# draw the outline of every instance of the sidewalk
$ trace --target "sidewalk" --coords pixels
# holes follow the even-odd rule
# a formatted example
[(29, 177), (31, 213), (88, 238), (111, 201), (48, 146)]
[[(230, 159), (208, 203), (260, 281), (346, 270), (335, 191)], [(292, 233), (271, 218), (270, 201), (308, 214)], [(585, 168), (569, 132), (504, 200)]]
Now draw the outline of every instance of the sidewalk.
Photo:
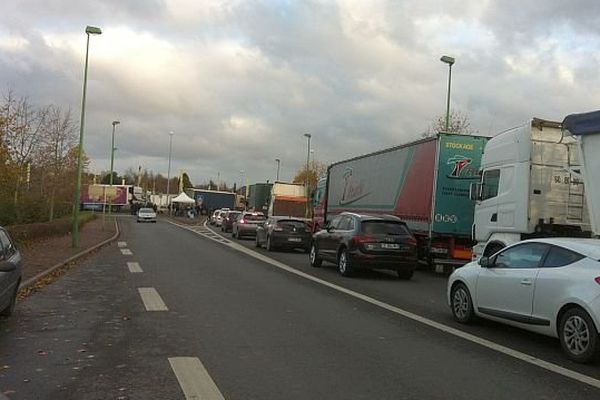
[(106, 221), (104, 230), (101, 217), (85, 224), (80, 231), (80, 244), (78, 248), (71, 248), (71, 235), (52, 237), (42, 241), (34, 243), (26, 247), (20, 248), (23, 259), (23, 275), (22, 280), (24, 281), (51, 267), (64, 261), (70, 257), (103, 241), (109, 238), (115, 234), (115, 227), (113, 222)]

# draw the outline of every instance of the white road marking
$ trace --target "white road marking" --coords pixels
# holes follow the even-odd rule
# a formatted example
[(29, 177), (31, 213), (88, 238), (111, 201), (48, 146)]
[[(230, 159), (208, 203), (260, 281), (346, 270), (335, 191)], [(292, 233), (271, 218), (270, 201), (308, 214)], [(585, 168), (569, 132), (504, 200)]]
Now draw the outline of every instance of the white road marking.
[(181, 228), (189, 230), (208, 239), (222, 244), (276, 267), (306, 279), (374, 305), (433, 328), (509, 356), (588, 385), (600, 390), (600, 380), (594, 378), (586, 375), (560, 366), (480, 337), (413, 313), (375, 299), (360, 293), (337, 285), (298, 270), (271, 258), (233, 242), (225, 243), (208, 235), (193, 230), (186, 226), (173, 223), (169, 221), (168, 222)]
[(131, 273), (142, 273), (143, 271), (138, 262), (127, 262), (127, 265)]
[(127, 245), (128, 244), (124, 241), (120, 241), (116, 244), (118, 244), (118, 247), (123, 248), (121, 247), (126, 247)]
[(173, 370), (185, 395), (186, 400), (224, 400), (223, 396), (203, 365), (199, 359), (194, 357), (174, 357), (168, 359)]
[(145, 307), (147, 311), (168, 311), (168, 309), (164, 302), (154, 287), (148, 287), (146, 288), (138, 288), (141, 297)]
[(125, 248), (123, 248), (121, 249), (120, 250), (123, 255), (133, 255), (133, 254), (130, 249)]

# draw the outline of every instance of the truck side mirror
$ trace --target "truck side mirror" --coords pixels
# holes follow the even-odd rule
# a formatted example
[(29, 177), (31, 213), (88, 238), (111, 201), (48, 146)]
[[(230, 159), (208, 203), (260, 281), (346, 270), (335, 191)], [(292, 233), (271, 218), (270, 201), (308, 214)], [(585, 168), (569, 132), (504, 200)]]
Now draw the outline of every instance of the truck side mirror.
[(482, 199), (481, 198), (482, 184), (479, 182), (475, 183), (471, 183), (470, 185), (469, 192), (469, 196), (470, 200), (474, 201), (478, 201)]

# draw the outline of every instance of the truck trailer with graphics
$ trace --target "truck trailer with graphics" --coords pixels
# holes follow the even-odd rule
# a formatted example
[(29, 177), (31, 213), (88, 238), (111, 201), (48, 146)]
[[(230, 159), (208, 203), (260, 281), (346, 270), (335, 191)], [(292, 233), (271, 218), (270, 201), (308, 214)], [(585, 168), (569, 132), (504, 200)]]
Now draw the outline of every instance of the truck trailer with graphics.
[(405, 221), (418, 240), (420, 261), (440, 270), (462, 265), (471, 260), (473, 242), (471, 237), (474, 203), (469, 197), (470, 184), (479, 180), (479, 171), (482, 152), (488, 137), (440, 133), (435, 136), (329, 165), (325, 179), (321, 180), (313, 196), (314, 227), (322, 227), (335, 215), (345, 211), (369, 214), (385, 214), (394, 215)]

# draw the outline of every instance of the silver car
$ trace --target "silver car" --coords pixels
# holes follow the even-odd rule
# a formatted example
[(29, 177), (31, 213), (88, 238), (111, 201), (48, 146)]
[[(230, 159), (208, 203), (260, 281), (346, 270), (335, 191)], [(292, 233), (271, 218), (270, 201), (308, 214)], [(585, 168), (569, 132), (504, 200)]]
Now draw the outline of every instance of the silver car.
[(257, 227), (258, 225), (263, 223), (266, 219), (265, 215), (261, 212), (244, 212), (233, 222), (232, 229), (232, 236), (235, 238), (240, 239), (244, 236), (250, 236), (254, 237), (256, 235)]
[(14, 312), (18, 290), (22, 274), (22, 261), (20, 253), (6, 230), (0, 228), (0, 316), (9, 316)]
[(137, 217), (137, 222), (151, 222), (156, 223), (156, 220), (157, 216), (155, 211), (151, 208), (141, 208), (138, 210)]

